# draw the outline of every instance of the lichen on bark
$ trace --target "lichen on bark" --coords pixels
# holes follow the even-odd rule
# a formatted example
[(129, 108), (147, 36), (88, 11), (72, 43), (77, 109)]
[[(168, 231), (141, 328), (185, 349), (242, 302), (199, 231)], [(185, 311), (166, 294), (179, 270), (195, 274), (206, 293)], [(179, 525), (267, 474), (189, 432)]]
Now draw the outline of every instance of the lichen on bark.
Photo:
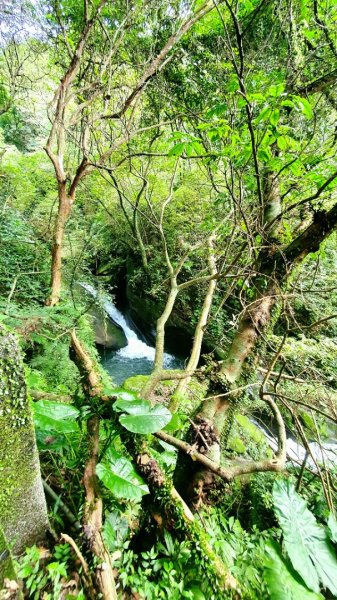
[(1, 433), (0, 442), (0, 524), (10, 547), (16, 553), (21, 552), (25, 547), (43, 539), (48, 527), (47, 509), (42, 484), (39, 461), (31, 412), (27, 396), (23, 365), (17, 341), (13, 335), (0, 325), (0, 429)]

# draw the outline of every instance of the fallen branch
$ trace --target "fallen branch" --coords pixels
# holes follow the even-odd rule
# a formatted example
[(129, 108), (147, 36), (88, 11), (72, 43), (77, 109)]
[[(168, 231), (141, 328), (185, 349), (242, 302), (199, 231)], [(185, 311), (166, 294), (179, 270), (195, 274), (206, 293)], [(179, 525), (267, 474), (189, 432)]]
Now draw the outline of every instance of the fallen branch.
[(78, 546), (71, 536), (66, 534), (62, 533), (61, 538), (72, 547), (74, 551), (82, 566), (84, 576), (85, 584), (91, 597), (95, 597), (95, 592), (90, 572), (88, 565), (83, 556)]
[(97, 369), (96, 369), (92, 360), (87, 352), (83, 348), (76, 335), (75, 329), (71, 334), (71, 346), (74, 353), (74, 361), (83, 377), (83, 385), (86, 393), (91, 397), (99, 395), (102, 387)]
[(98, 415), (94, 415), (88, 421), (87, 426), (88, 436), (89, 454), (84, 473), (83, 480), (86, 493), (86, 500), (84, 512), (83, 527), (85, 536), (94, 555), (101, 561), (96, 568), (96, 577), (100, 591), (104, 600), (117, 600), (111, 556), (106, 548), (101, 534), (103, 509), (103, 503), (98, 490), (98, 482), (96, 472), (96, 467), (98, 462), (99, 446), (99, 429), (100, 423)]
[(184, 452), (191, 457), (191, 459), (198, 462), (228, 483), (239, 476), (259, 472), (268, 472), (266, 471), (277, 472), (282, 471), (284, 467), (284, 462), (283, 457), (279, 458), (267, 459), (259, 461), (241, 461), (233, 466), (227, 467), (220, 466), (206, 456), (197, 451), (195, 447), (162, 431), (161, 431), (154, 434), (154, 436)]

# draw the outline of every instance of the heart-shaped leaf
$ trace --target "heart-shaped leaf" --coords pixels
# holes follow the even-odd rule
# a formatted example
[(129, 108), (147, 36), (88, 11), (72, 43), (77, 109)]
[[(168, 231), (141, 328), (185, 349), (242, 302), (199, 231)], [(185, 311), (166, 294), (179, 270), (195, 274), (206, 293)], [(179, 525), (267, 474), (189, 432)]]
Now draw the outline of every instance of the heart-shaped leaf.
[(135, 393), (121, 389), (116, 389), (112, 390), (110, 395), (118, 398), (117, 402), (114, 404), (116, 405), (119, 400), (130, 401), (136, 400), (137, 399), (137, 395)]
[(317, 593), (319, 592), (319, 581), (333, 593), (337, 597), (337, 562), (334, 550), (326, 535), (324, 528), (317, 523), (314, 516), (307, 507), (305, 500), (297, 493), (294, 486), (290, 481), (279, 480), (274, 483), (273, 493), (274, 509), (284, 535), (284, 544), (293, 566), (300, 575), (310, 589)]
[(307, 589), (302, 583), (298, 575), (291, 566), (290, 562), (284, 559), (282, 555), (280, 546), (269, 541), (266, 546), (266, 555), (264, 565), (264, 576), (270, 596), (270, 600), (314, 600), (321, 599), (322, 596)]
[(64, 434), (76, 432), (80, 429), (76, 421), (79, 415), (79, 411), (74, 407), (68, 404), (47, 400), (41, 400), (33, 404), (34, 418), (34, 422), (37, 429), (45, 431), (50, 431)]
[(97, 475), (108, 489), (117, 497), (132, 500), (139, 501), (143, 495), (149, 493), (148, 487), (136, 472), (131, 462), (126, 458), (114, 452), (114, 455), (110, 454), (108, 463), (101, 463), (97, 464), (96, 471)]
[(169, 423), (172, 417), (171, 412), (165, 407), (158, 404), (151, 406), (150, 402), (143, 400), (135, 400), (131, 401), (119, 400), (115, 403), (114, 407), (126, 413), (120, 417), (120, 423), (129, 431), (139, 434), (148, 434), (158, 432)]

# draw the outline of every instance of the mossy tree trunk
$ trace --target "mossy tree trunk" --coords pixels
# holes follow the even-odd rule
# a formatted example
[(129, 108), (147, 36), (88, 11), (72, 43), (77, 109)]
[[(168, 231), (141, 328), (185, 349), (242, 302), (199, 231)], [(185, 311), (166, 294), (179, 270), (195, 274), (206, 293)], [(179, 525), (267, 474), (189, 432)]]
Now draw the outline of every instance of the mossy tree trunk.
[(48, 526), (47, 508), (42, 484), (39, 461), (31, 412), (28, 401), (22, 360), (16, 338), (4, 328), (0, 326), (0, 429), (1, 433), (0, 442), (0, 524), (9, 545), (15, 553), (19, 553), (27, 546), (44, 539)]

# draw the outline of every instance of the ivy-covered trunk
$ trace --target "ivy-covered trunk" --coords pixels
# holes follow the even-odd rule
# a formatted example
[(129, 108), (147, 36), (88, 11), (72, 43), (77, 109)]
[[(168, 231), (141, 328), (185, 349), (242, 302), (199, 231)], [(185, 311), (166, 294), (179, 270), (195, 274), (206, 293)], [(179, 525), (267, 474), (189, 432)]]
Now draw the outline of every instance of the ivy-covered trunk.
[(43, 539), (48, 528), (48, 520), (46, 503), (42, 484), (39, 461), (31, 412), (28, 401), (22, 360), (17, 341), (13, 335), (4, 328), (0, 326), (0, 490), (0, 524), (9, 545), (15, 553), (21, 552), (25, 547)]

